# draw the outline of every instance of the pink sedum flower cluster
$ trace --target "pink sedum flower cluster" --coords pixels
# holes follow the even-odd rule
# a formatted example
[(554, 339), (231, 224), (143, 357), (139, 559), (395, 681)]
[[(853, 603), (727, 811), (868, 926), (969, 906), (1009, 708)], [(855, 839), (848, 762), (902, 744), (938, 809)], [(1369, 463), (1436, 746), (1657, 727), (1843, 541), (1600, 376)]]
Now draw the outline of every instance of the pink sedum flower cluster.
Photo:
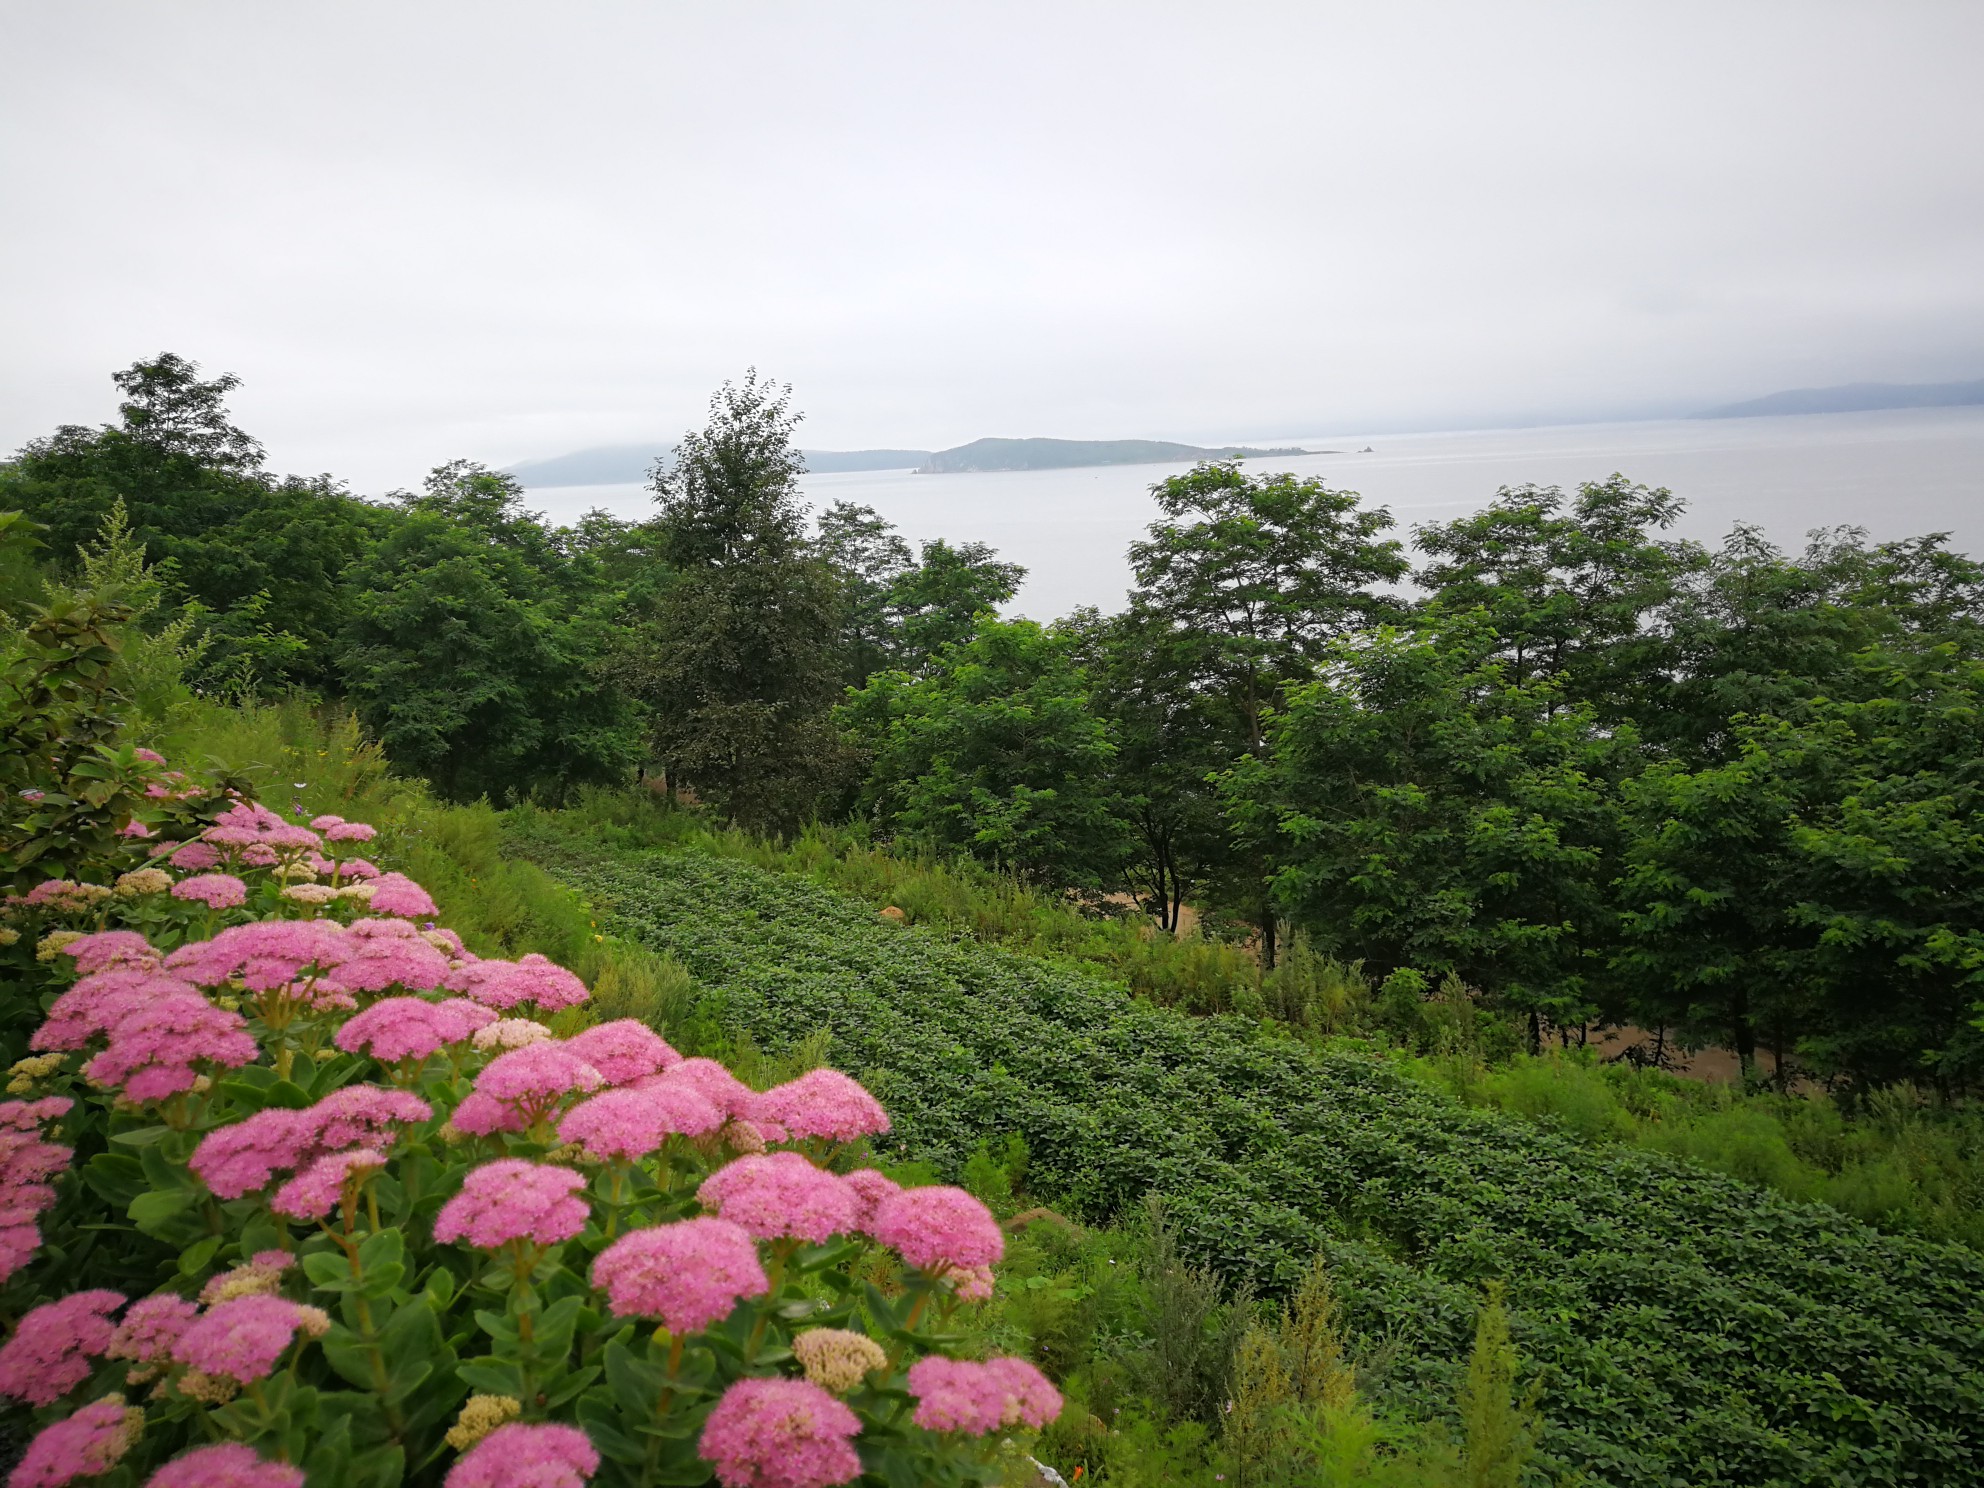
[(215, 1195), (227, 1201), (264, 1188), (277, 1173), (305, 1167), (323, 1157), (354, 1146), (383, 1150), (392, 1142), (397, 1127), (432, 1119), (433, 1109), (426, 1101), (407, 1092), (366, 1085), (341, 1087), (310, 1107), (297, 1110), (268, 1107), (241, 1121), (208, 1133), (188, 1164)]
[[(493, 959), (473, 961), (457, 969), (447, 984), (453, 989), (487, 1006), (506, 1012), (527, 1003), (545, 1013), (584, 1003), (590, 997), (580, 978), (542, 955), (533, 952), (514, 962)], [(376, 892), (372, 907), (380, 908)]]
[(0, 1349), (0, 1394), (40, 1406), (48, 1405), (89, 1377), (92, 1359), (106, 1353), (116, 1331), (108, 1316), (126, 1301), (118, 1292), (98, 1289), (81, 1291), (32, 1309), (22, 1318), (13, 1336)]
[(304, 1488), (305, 1476), (302, 1470), (291, 1465), (263, 1460), (252, 1447), (239, 1443), (226, 1443), (194, 1449), (166, 1464), (149, 1478), (144, 1488)]
[(366, 1053), (382, 1063), (395, 1064), (405, 1060), (423, 1061), (444, 1048), (464, 1041), (496, 1017), (493, 1013), (463, 999), (450, 999), (436, 1004), (415, 996), (384, 998), (346, 1021), (335, 1034), (336, 1047), (350, 1053)]
[(670, 1135), (697, 1137), (716, 1133), (725, 1123), (722, 1114), (696, 1091), (685, 1086), (670, 1086), (664, 1082), (646, 1090), (614, 1089), (576, 1104), (562, 1119), (557, 1130), (562, 1141), (579, 1145), (588, 1157), (597, 1162), (638, 1159), (658, 1149)]
[(749, 1378), (736, 1381), (727, 1390), (709, 1415), (699, 1442), (699, 1454), (713, 1465), (717, 1479), (726, 1488), (829, 1488), (855, 1480), (862, 1468), (851, 1440), (860, 1432), (860, 1420), (850, 1408), (821, 1387), (805, 1380)]
[(410, 919), (422, 919), (434, 916), (438, 912), (433, 898), (419, 885), (398, 872), (386, 872), (371, 880), (374, 890), (368, 906), (377, 914), (398, 916)]
[(223, 873), (205, 873), (183, 879), (174, 885), (170, 891), (172, 897), (186, 901), (199, 903), (214, 911), (242, 906), (247, 900), (247, 886), (244, 881), (234, 875)]
[(505, 1158), (470, 1170), (460, 1191), (443, 1205), (434, 1224), (434, 1237), (445, 1244), (461, 1240), (478, 1249), (496, 1249), (513, 1241), (527, 1241), (537, 1245), (554, 1245), (581, 1233), (590, 1214), (586, 1202), (576, 1194), (586, 1185), (583, 1175), (566, 1167)]
[(73, 1102), (57, 1096), (30, 1102), (0, 1101), (0, 1281), (4, 1281), (28, 1261), (40, 1247), (39, 1216), (55, 1204), (56, 1194), (49, 1180), (70, 1165), (72, 1149), (44, 1140), (42, 1123), (60, 1118), (70, 1110)]
[(453, 1119), (458, 1130), (484, 1136), (497, 1131), (522, 1131), (552, 1115), (574, 1095), (598, 1089), (604, 1082), (598, 1071), (559, 1041), (537, 1042), (499, 1054), (481, 1072), (470, 1095), (456, 1108)]
[(891, 1124), (879, 1102), (859, 1083), (835, 1070), (820, 1068), (762, 1094), (745, 1114), (757, 1124), (763, 1117), (783, 1128), (793, 1138), (821, 1138), (839, 1142), (887, 1132)]
[(583, 1488), (600, 1464), (599, 1454), (583, 1431), (571, 1426), (513, 1423), (497, 1427), (460, 1458), (445, 1479), (445, 1488)]
[(770, 1285), (751, 1235), (736, 1225), (717, 1218), (701, 1217), (632, 1231), (607, 1247), (593, 1263), (593, 1284), (606, 1292), (613, 1314), (658, 1320), (674, 1333), (698, 1331), (728, 1317), (741, 1299), (765, 1295)]
[(760, 1239), (797, 1239), (817, 1244), (854, 1228), (860, 1205), (853, 1191), (839, 1177), (819, 1169), (798, 1152), (779, 1152), (738, 1158), (706, 1179), (697, 1192), (703, 1205)]
[(1018, 1425), (1040, 1430), (1061, 1413), (1063, 1397), (1033, 1364), (1017, 1358), (997, 1358), (983, 1362), (957, 1361), (933, 1354), (920, 1360), (908, 1371), (908, 1389), (918, 1403), (913, 1418), (916, 1424), (932, 1431), (956, 1431), (979, 1436)]
[(682, 1057), (648, 1026), (634, 1019), (621, 1019), (589, 1027), (565, 1041), (565, 1047), (596, 1069), (608, 1085), (624, 1085), (682, 1063)]
[(967, 1270), (996, 1263), (1003, 1255), (1004, 1236), (995, 1218), (982, 1202), (960, 1188), (935, 1186), (902, 1190), (877, 1205), (870, 1231), (874, 1238), (896, 1250), (912, 1267), (935, 1274), (950, 1269)]
[(64, 947), (62, 953), (71, 957), (79, 973), (87, 974), (114, 968), (152, 970), (160, 965), (160, 956), (141, 933), (124, 930), (108, 930), (86, 935)]
[(226, 1377), (244, 1385), (266, 1377), (299, 1332), (319, 1332), (320, 1313), (280, 1297), (268, 1295), (248, 1295), (217, 1303), (185, 1328), (172, 1346), (172, 1358), (208, 1375)]
[(110, 1396), (82, 1407), (72, 1415), (43, 1429), (29, 1445), (8, 1479), (8, 1488), (57, 1488), (83, 1478), (100, 1476), (110, 1470), (128, 1449), (143, 1418), (143, 1411), (133, 1411), (120, 1396)]

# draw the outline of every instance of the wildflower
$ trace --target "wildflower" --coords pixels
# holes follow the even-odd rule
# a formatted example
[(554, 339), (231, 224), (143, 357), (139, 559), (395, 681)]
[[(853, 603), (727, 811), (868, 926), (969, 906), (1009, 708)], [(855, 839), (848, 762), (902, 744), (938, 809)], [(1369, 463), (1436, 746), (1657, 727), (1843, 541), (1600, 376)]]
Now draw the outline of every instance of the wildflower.
[(498, 1427), (519, 1417), (521, 1413), (521, 1402), (515, 1397), (474, 1393), (463, 1405), (456, 1421), (444, 1438), (447, 1444), (458, 1452), (466, 1450)]
[(138, 761), (151, 764), (162, 765), (166, 763), (165, 757), (152, 749), (139, 747), (133, 750), (133, 757)]
[[(172, 1347), (198, 1314), (195, 1304), (173, 1293), (162, 1293), (143, 1298), (131, 1305), (113, 1334), (105, 1350), (106, 1358), (132, 1361), (137, 1366), (150, 1366), (145, 1373), (146, 1378), (168, 1363)], [(136, 1382), (141, 1378), (135, 1369), (130, 1377)]]
[(83, 936), (67, 943), (63, 949), (74, 961), (78, 972), (85, 974), (116, 968), (151, 970), (159, 965), (159, 954), (140, 933), (127, 930), (109, 930)]
[(511, 1050), (553, 1039), (552, 1031), (544, 1024), (525, 1018), (499, 1018), (494, 1012), (466, 999), (455, 999), (480, 1009), (489, 1020), (476, 1029), (471, 1038), (472, 1046), (479, 1050)]
[(237, 1067), (253, 1060), (260, 1051), (239, 1014), (216, 1007), (195, 991), (188, 990), (128, 1009), (109, 1030), (107, 1047), (83, 1068), (85, 1077), (101, 1085), (120, 1088), (133, 1101), (159, 1100), (192, 1088), (196, 1079), (195, 1062)]
[(756, 1122), (762, 1115), (776, 1122), (796, 1138), (814, 1137), (845, 1141), (890, 1130), (889, 1119), (881, 1106), (858, 1082), (833, 1069), (819, 1068), (762, 1094), (747, 1115)]
[(84, 1048), (96, 1037), (107, 1034), (126, 1013), (160, 1000), (191, 994), (197, 996), (192, 987), (173, 976), (140, 968), (111, 968), (86, 974), (55, 1000), (42, 1024), (30, 1039), (30, 1047), (37, 1051), (70, 1051)]
[(114, 882), (114, 892), (118, 897), (132, 898), (166, 892), (173, 887), (174, 881), (171, 875), (156, 867), (143, 867), (123, 873)]
[(579, 1144), (593, 1160), (636, 1159), (657, 1149), (669, 1135), (702, 1136), (719, 1129), (724, 1118), (706, 1099), (687, 1087), (660, 1087), (641, 1091), (626, 1089), (611, 1090), (577, 1104), (562, 1120), (557, 1131), (562, 1140)]
[(855, 1193), (859, 1202), (855, 1230), (868, 1234), (872, 1229), (876, 1210), (883, 1201), (902, 1191), (901, 1186), (876, 1169), (858, 1169), (843, 1175), (843, 1180)]
[(188, 1164), (218, 1198), (233, 1199), (266, 1186), (276, 1172), (302, 1168), (331, 1152), (359, 1146), (384, 1150), (391, 1142), (395, 1125), (430, 1120), (433, 1107), (411, 1093), (359, 1084), (335, 1090), (308, 1109), (266, 1108), (232, 1125), (215, 1129), (203, 1138)]
[(383, 1138), (389, 1140), (393, 1125), (431, 1120), (434, 1110), (426, 1101), (410, 1093), (372, 1085), (350, 1085), (332, 1092), (303, 1112), (312, 1127), (315, 1142), (320, 1149), (338, 1149), (354, 1145), (374, 1145)]
[(963, 1189), (937, 1186), (906, 1189), (882, 1202), (876, 1210), (870, 1234), (899, 1253), (912, 1267), (932, 1273), (949, 1268), (967, 1269), (996, 1262), (1003, 1254), (1003, 1232), (987, 1207)]
[(879, 1344), (865, 1335), (842, 1329), (814, 1328), (799, 1333), (793, 1340), (792, 1349), (810, 1381), (834, 1394), (843, 1395), (859, 1387), (869, 1374), (887, 1367), (887, 1357)]
[(431, 897), (420, 885), (396, 872), (382, 874), (373, 881), (375, 893), (370, 907), (377, 912), (414, 919), (435, 915), (438, 909)]
[(66, 1062), (64, 1053), (57, 1052), (27, 1057), (15, 1062), (8, 1070), (9, 1080), (5, 1092), (10, 1095), (24, 1095), (30, 1093), (38, 1083), (59, 1071)]
[(703, 1217), (631, 1231), (607, 1247), (593, 1263), (593, 1285), (605, 1292), (614, 1315), (658, 1320), (674, 1333), (696, 1332), (728, 1317), (740, 1299), (765, 1295), (770, 1287), (753, 1240), (745, 1230), (722, 1219)]
[(198, 1295), (200, 1303), (210, 1307), (236, 1298), (254, 1295), (274, 1296), (279, 1293), (284, 1272), (293, 1264), (293, 1257), (283, 1251), (257, 1252), (248, 1260), (209, 1280)]
[(247, 886), (239, 877), (224, 873), (209, 873), (186, 878), (171, 887), (171, 894), (174, 898), (203, 904), (213, 911), (236, 907), (246, 902)]
[(444, 1047), (468, 1037), (470, 1030), (460, 1013), (414, 996), (385, 998), (346, 1021), (333, 1037), (338, 1048), (349, 1053), (366, 1052), (382, 1063), (427, 1059)]
[(843, 1403), (809, 1380), (749, 1378), (737, 1380), (727, 1389), (707, 1419), (697, 1450), (712, 1465), (723, 1488), (825, 1488), (853, 1481), (862, 1469), (851, 1440), (860, 1432), (860, 1419)]
[(298, 1304), (268, 1295), (246, 1295), (217, 1304), (187, 1327), (172, 1347), (173, 1358), (209, 1376), (224, 1377), (244, 1385), (265, 1378), (305, 1324), (314, 1322)]
[(276, 920), (228, 927), (209, 940), (186, 944), (166, 957), (166, 969), (200, 986), (217, 987), (237, 978), (252, 992), (267, 992), (303, 978), (308, 968), (333, 969), (349, 952), (347, 931), (333, 922), (318, 920)]
[(239, 1443), (225, 1443), (193, 1449), (163, 1466), (147, 1480), (145, 1488), (304, 1488), (305, 1476), (303, 1470), (287, 1464), (265, 1461), (249, 1446)]
[(512, 962), (496, 959), (478, 960), (456, 969), (448, 982), (449, 987), (493, 1008), (506, 1011), (525, 1003), (532, 1003), (543, 1013), (586, 1002), (589, 996), (582, 981), (570, 971), (534, 952)]
[(368, 842), (376, 838), (376, 829), (367, 824), (352, 822), (336, 822), (324, 829), (325, 840), (332, 842)]
[(41, 938), (36, 947), (36, 961), (43, 963), (50, 963), (68, 946), (84, 938), (82, 932), (59, 930), (48, 933)]
[[(189, 1368), (182, 1371), (173, 1383), (178, 1392), (187, 1398), (215, 1406), (226, 1404), (239, 1394), (241, 1386), (238, 1382), (226, 1376), (213, 1376), (199, 1370)], [(155, 1396), (163, 1393), (164, 1387), (162, 1383), (154, 1392)]]
[(10, 946), (19, 942), (20, 932), (9, 926), (0, 926), (0, 947)]
[(717, 1138), (739, 1155), (763, 1155), (768, 1149), (764, 1136), (757, 1126), (747, 1121), (734, 1119), (726, 1122)]
[(223, 855), (214, 845), (205, 841), (195, 840), (183, 844), (174, 850), (168, 860), (173, 867), (190, 872), (201, 872), (219, 867), (223, 860)]
[(118, 835), (127, 839), (140, 840), (149, 839), (155, 835), (154, 829), (134, 817), (118, 830)]
[(420, 938), (456, 962), (470, 958), (459, 935), (452, 930), (436, 928), (430, 924), (420, 931)]
[(603, 1083), (598, 1071), (558, 1042), (539, 1042), (498, 1055), (483, 1070), (475, 1082), (474, 1095), (483, 1098), (471, 1108), (472, 1097), (459, 1105), (453, 1117), (458, 1128), (483, 1134), (500, 1129), (522, 1130), (545, 1119), (572, 1094), (596, 1089)]
[(381, 871), (375, 865), (364, 859), (346, 859), (339, 866), (340, 876), (347, 880), (377, 880), (381, 875)]
[(374, 892), (370, 884), (362, 883), (349, 883), (336, 889), (335, 897), (342, 900), (348, 900), (368, 908)]
[(728, 1116), (747, 1119), (757, 1094), (714, 1059), (688, 1058), (666, 1070), (662, 1080), (688, 1082)]
[(485, 1164), (468, 1172), (461, 1190), (444, 1204), (434, 1224), (434, 1239), (443, 1243), (462, 1240), (479, 1249), (494, 1249), (514, 1240), (529, 1240), (540, 1245), (552, 1245), (571, 1238), (583, 1229), (589, 1213), (586, 1201), (574, 1195), (586, 1185), (583, 1175), (569, 1168), (506, 1158)]
[(445, 1478), (445, 1488), (582, 1488), (599, 1466), (599, 1455), (582, 1429), (565, 1425), (512, 1423), (498, 1426), (460, 1458)]
[(975, 1267), (952, 1269), (944, 1274), (943, 1281), (960, 1301), (977, 1302), (989, 1300), (994, 1293), (995, 1281), (992, 1269), (989, 1265)]
[(100, 1289), (77, 1292), (33, 1309), (22, 1318), (13, 1336), (0, 1349), (0, 1394), (45, 1407), (87, 1378), (92, 1370), (89, 1360), (106, 1352), (115, 1331), (108, 1315), (124, 1303), (125, 1297), (113, 1291)]
[(852, 1228), (859, 1206), (854, 1194), (839, 1178), (815, 1167), (798, 1153), (783, 1152), (741, 1157), (706, 1178), (697, 1193), (703, 1204), (760, 1239), (795, 1238), (817, 1243)]
[(1035, 1366), (1018, 1358), (999, 1358), (981, 1363), (952, 1360), (934, 1355), (919, 1360), (908, 1372), (908, 1389), (918, 1402), (913, 1421), (928, 1430), (951, 1430), (980, 1435), (1017, 1424), (1040, 1430), (1060, 1414), (1063, 1397)]
[(111, 896), (111, 890), (98, 885), (87, 884), (65, 879), (50, 879), (34, 886), (21, 901), (29, 908), (48, 908), (60, 913), (81, 914), (90, 912)]
[(335, 890), (326, 885), (310, 883), (293, 883), (281, 889), (281, 896), (285, 899), (311, 907), (319, 907), (332, 901), (337, 897)]
[(143, 1410), (127, 1406), (124, 1396), (112, 1394), (83, 1407), (70, 1416), (45, 1428), (32, 1440), (8, 1479), (9, 1488), (59, 1488), (78, 1479), (103, 1475), (116, 1465), (141, 1433), (145, 1419)]
[(592, 1065), (610, 1085), (622, 1085), (682, 1062), (682, 1057), (649, 1027), (635, 1019), (619, 1019), (587, 1028), (566, 1041), (566, 1047)]
[(359, 1148), (322, 1156), (279, 1189), (270, 1202), (271, 1209), (290, 1218), (324, 1220), (341, 1202), (346, 1205), (347, 1225), (351, 1221), (350, 1205), (363, 1182), (386, 1165), (385, 1155), (373, 1149)]
[(357, 949), (339, 962), (336, 979), (353, 992), (380, 993), (395, 985), (410, 990), (431, 990), (439, 987), (452, 969), (446, 957), (420, 939), (363, 939)]

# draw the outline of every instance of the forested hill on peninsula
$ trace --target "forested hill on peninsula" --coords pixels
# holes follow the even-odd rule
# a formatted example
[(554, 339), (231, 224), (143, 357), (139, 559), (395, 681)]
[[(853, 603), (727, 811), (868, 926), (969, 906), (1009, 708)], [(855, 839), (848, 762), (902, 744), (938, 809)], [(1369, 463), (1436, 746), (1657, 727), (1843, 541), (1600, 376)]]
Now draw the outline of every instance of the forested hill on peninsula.
[[(1294, 455), (1313, 452), (1297, 448), (1205, 447), (1155, 440), (1091, 440), (987, 438), (942, 451), (887, 449), (848, 451), (803, 450), (808, 469), (816, 473), (903, 469), (935, 473), (1040, 469)], [(507, 472), (526, 487), (557, 487), (631, 483), (645, 480), (657, 459), (673, 458), (656, 443), (591, 448), (510, 466)]]

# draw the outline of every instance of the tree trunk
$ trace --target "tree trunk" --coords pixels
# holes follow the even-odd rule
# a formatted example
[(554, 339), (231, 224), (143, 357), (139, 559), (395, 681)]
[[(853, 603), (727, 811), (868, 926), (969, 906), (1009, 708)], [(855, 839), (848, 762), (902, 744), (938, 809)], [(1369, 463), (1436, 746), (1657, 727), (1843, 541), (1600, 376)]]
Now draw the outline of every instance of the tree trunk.
[(1533, 1056), (1541, 1054), (1542, 1033), (1540, 1012), (1532, 1007), (1528, 1014), (1528, 1033), (1529, 1051)]
[(1277, 960), (1277, 925), (1272, 906), (1263, 908), (1259, 923), (1261, 938), (1261, 965), (1264, 971), (1274, 971)]
[(1756, 1051), (1756, 1037), (1749, 1013), (1747, 991), (1739, 987), (1733, 997), (1731, 1034), (1733, 1047), (1738, 1057), (1740, 1069), (1746, 1082), (1753, 1075)]

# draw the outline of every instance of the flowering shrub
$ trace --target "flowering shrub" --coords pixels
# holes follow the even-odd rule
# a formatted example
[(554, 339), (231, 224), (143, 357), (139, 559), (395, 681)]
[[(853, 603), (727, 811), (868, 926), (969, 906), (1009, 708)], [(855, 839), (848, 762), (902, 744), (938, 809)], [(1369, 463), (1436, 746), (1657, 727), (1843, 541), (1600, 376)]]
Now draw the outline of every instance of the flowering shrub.
[(682, 1057), (657, 1030), (623, 1019), (556, 1038), (546, 1022), (588, 998), (580, 978), (541, 957), (480, 959), (432, 921), (434, 903), (418, 883), (354, 856), (376, 848), (371, 827), (324, 816), (303, 825), (236, 796), (171, 838), (143, 819), (116, 839), (149, 862), (34, 884), (0, 910), (0, 962), (41, 995), (0, 1110), (0, 1299), (16, 1322), (0, 1349), (0, 1393), (34, 1410), (39, 1428), (9, 1484), (348, 1485), (443, 1482), (450, 1488), (716, 1482), (728, 1488), (823, 1488), (858, 1478), (928, 1485), (995, 1481), (1004, 1437), (1047, 1424), (1061, 1409), (1054, 1387), (1024, 1360), (955, 1360), (954, 1317), (987, 1292), (1004, 1240), (989, 1211), (958, 1189), (901, 1187), (863, 1163), (866, 1139), (890, 1129), (884, 1108), (852, 1078), (824, 1069), (760, 1093), (713, 1060)]

